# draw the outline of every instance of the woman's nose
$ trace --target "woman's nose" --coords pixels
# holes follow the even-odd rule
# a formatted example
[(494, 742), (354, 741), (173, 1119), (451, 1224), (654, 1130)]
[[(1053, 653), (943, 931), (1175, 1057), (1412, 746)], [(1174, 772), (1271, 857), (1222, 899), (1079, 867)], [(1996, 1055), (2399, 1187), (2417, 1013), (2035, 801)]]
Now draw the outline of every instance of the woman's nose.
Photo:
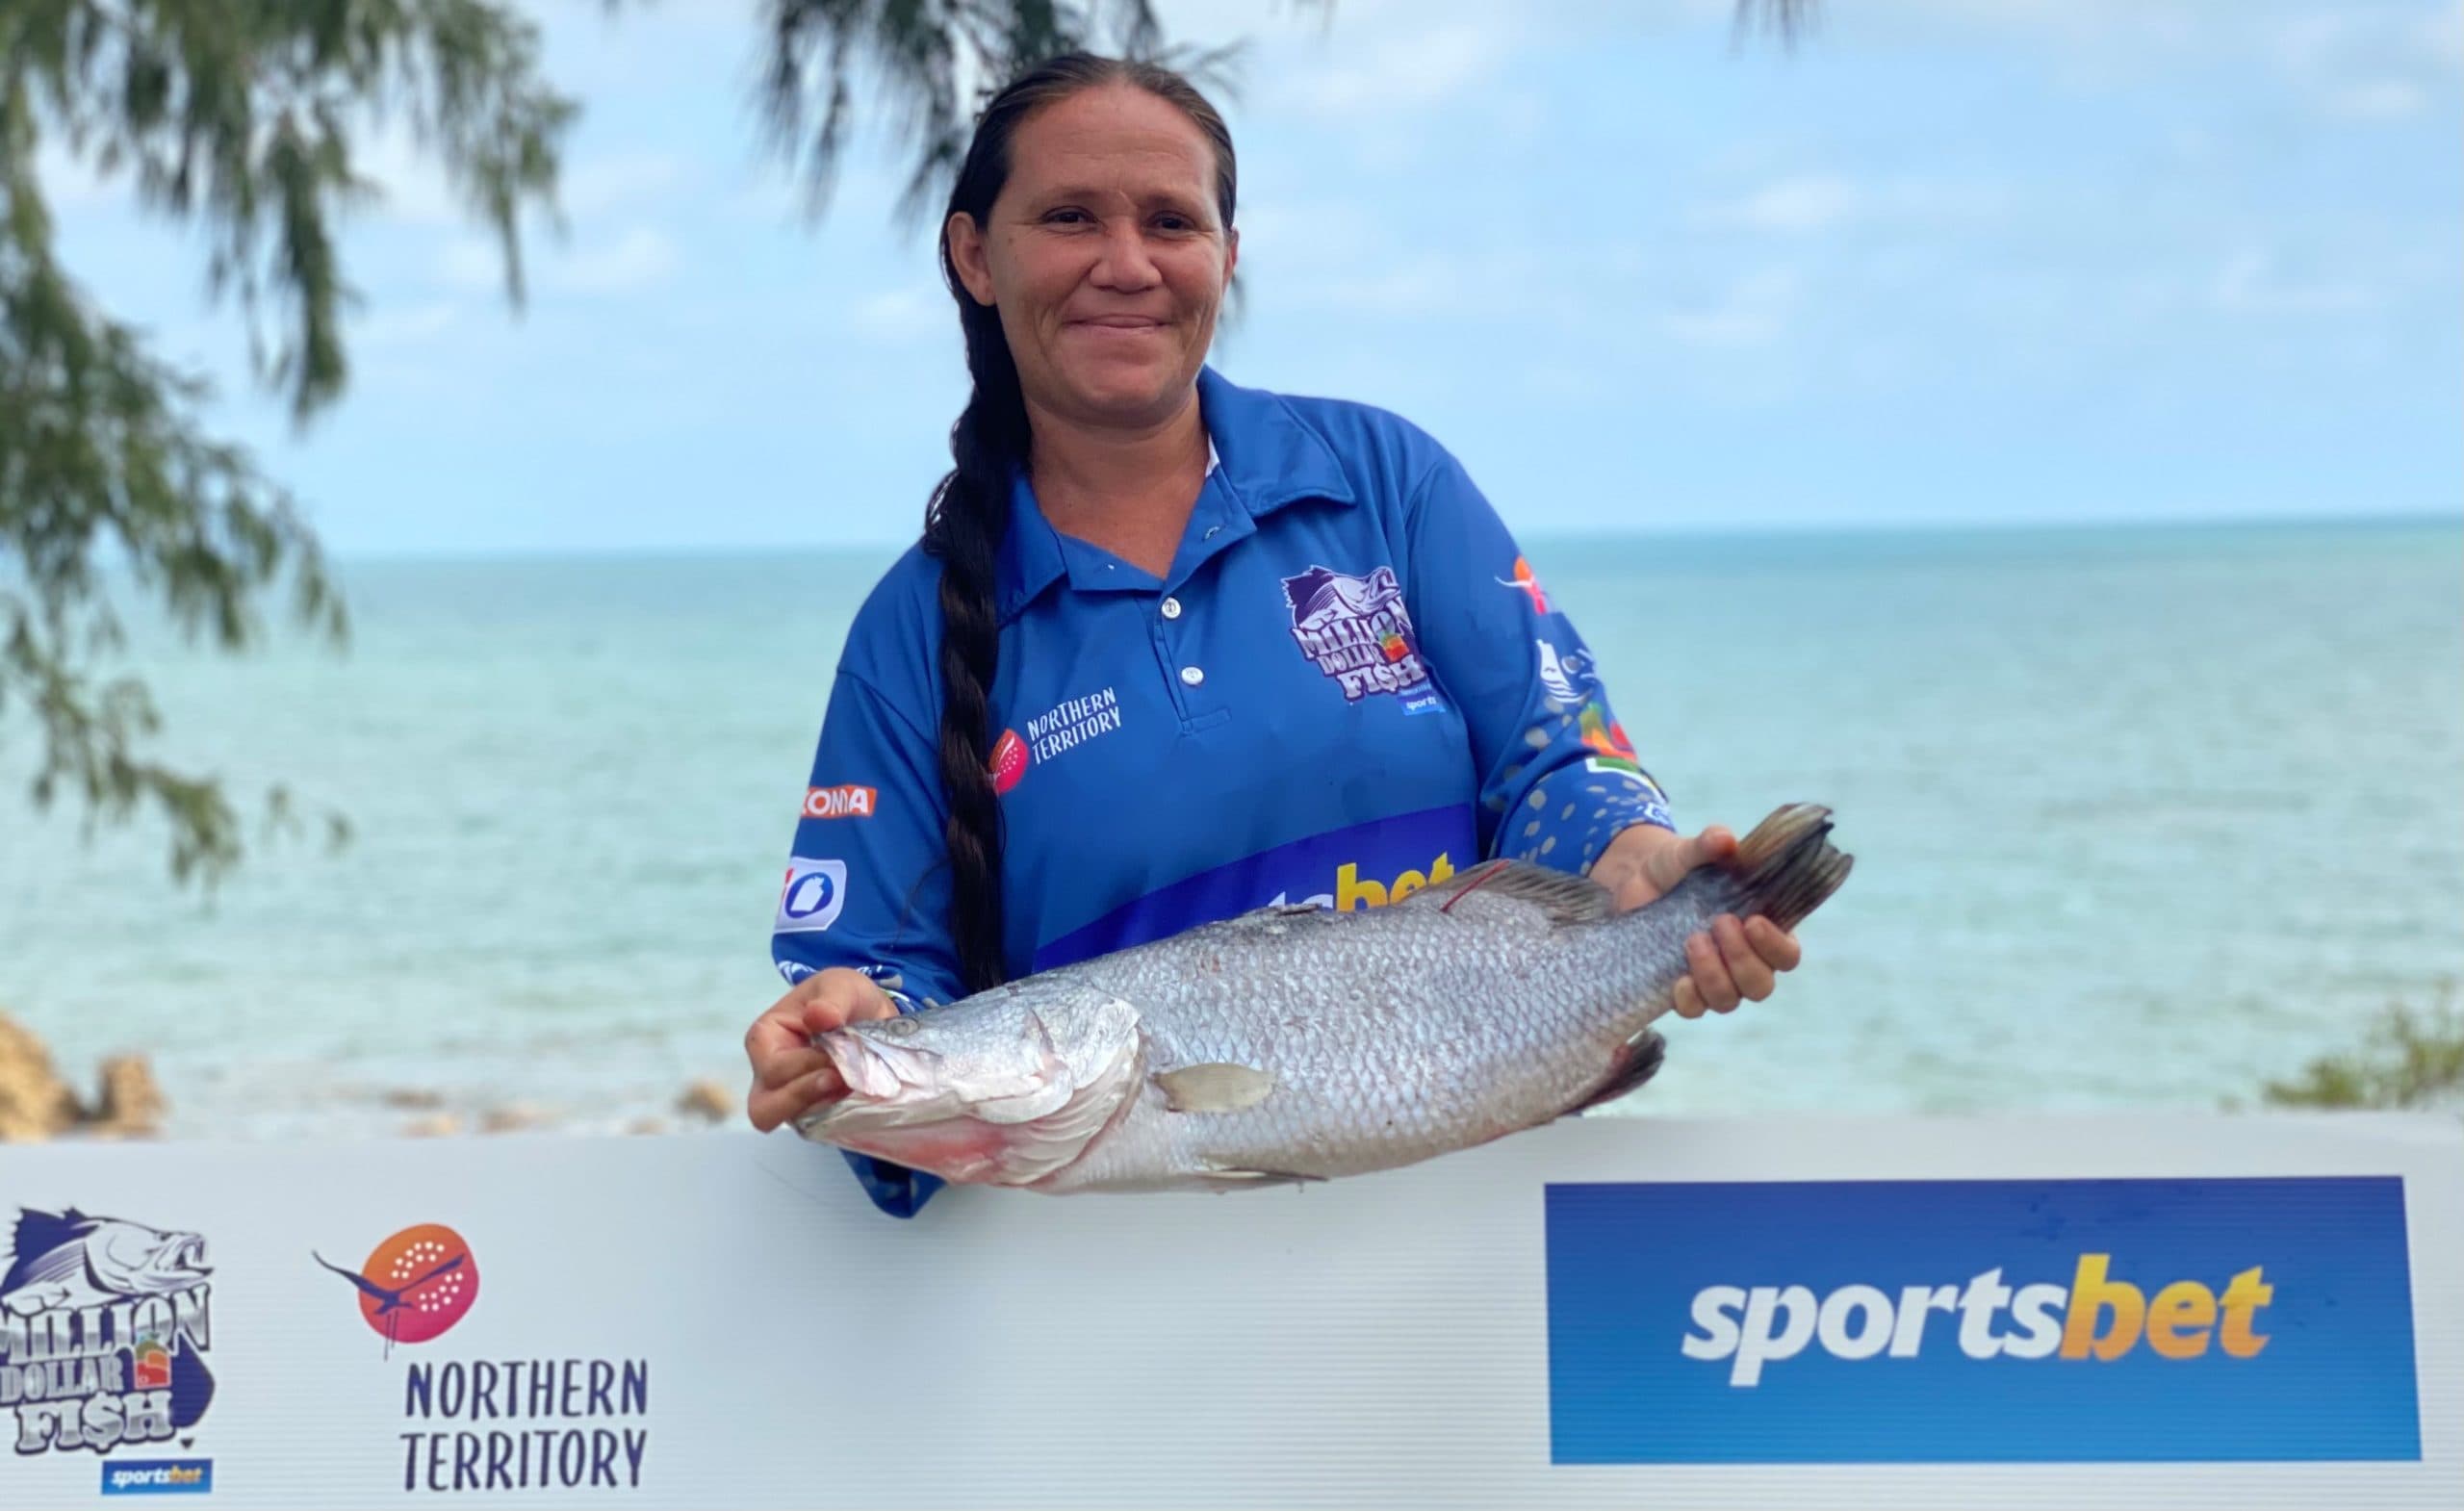
[(1106, 223), (1101, 255), (1092, 274), (1095, 282), (1105, 288), (1133, 291), (1152, 286), (1160, 277), (1146, 245), (1142, 228), (1133, 219)]

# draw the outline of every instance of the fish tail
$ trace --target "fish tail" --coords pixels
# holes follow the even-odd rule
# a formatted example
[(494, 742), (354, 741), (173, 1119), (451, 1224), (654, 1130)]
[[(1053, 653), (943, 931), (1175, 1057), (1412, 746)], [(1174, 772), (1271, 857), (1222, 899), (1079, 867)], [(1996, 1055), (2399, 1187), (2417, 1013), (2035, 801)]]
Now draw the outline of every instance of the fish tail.
[(1730, 878), (1744, 895), (1744, 912), (1761, 912), (1784, 931), (1792, 930), (1838, 888), (1852, 869), (1853, 857), (1835, 848), (1827, 837), (1833, 827), (1830, 808), (1819, 805), (1799, 803), (1779, 807), (1740, 841)]

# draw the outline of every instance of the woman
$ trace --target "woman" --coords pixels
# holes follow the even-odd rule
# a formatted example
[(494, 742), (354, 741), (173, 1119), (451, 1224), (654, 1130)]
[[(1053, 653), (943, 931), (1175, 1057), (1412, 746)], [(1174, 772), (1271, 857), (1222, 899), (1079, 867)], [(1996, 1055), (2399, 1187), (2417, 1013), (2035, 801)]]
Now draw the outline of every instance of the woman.
[[(1723, 828), (1682, 839), (1609, 708), (1585, 648), (1458, 463), (1430, 437), (1383, 410), (1239, 388), (1203, 364), (1237, 258), (1234, 153), (1222, 119), (1183, 78), (1155, 66), (1073, 55), (1036, 67), (994, 97), (980, 119), (946, 215), (940, 262), (960, 310), (973, 387), (920, 543), (889, 570), (856, 617), (838, 668), (775, 924), (773, 955), (791, 987), (748, 1033), (751, 1121), (767, 1132), (845, 1089), (808, 1037), (853, 1020), (886, 1017), (1271, 903), (1377, 907), (1494, 856), (1588, 874), (1631, 909), (1735, 852)], [(1767, 920), (1724, 918), (1691, 941), (1676, 1010), (1689, 1018), (1765, 997), (1799, 949)], [(938, 1185), (935, 1176), (850, 1154), (876, 1204), (910, 1216)]]

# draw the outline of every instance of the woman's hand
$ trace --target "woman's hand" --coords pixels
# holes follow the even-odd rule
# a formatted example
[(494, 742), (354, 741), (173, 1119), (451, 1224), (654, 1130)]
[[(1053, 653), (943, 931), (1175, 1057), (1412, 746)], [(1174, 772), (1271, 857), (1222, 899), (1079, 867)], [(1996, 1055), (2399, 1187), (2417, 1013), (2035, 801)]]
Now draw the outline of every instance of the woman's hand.
[[(1730, 1012), (1743, 1000), (1764, 1001), (1776, 986), (1776, 974), (1796, 968), (1802, 954), (1795, 938), (1759, 914), (1740, 923), (1734, 915), (1720, 914), (1707, 933), (1696, 933), (1685, 942), (1689, 972), (1675, 987), (1675, 1010), (1681, 1017), (1698, 1018), (1706, 1011)], [(1610, 891), (1619, 913), (1642, 907), (1670, 892), (1692, 869), (1705, 864), (1729, 865), (1738, 849), (1734, 834), (1723, 826), (1710, 826), (1690, 839), (1652, 825), (1635, 825), (1619, 832), (1595, 862), (1589, 877)]]
[(810, 1037), (851, 1022), (894, 1017), (899, 1012), (895, 1003), (876, 982), (852, 968), (834, 967), (818, 972), (791, 987), (754, 1022), (744, 1040), (754, 1078), (748, 1100), (748, 1113), (754, 1127), (765, 1133), (845, 1092), (845, 1086), (824, 1052), (810, 1046)]

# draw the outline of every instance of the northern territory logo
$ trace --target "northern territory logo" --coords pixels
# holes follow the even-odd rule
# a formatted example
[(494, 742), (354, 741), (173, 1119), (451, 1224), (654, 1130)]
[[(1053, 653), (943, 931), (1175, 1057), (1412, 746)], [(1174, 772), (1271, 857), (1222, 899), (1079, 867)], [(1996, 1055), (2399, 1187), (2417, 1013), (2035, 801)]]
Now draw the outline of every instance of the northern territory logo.
[(1545, 589), (1526, 557), (1518, 556), (1513, 565), (1513, 576), (1509, 578), (1497, 578), (1500, 585), (1526, 592), (1536, 614), (1545, 615), (1550, 612), (1548, 600)]
[(1364, 578), (1313, 565), (1305, 574), (1281, 579), (1291, 613), (1293, 638), (1325, 677), (1337, 680), (1350, 703), (1370, 694), (1416, 692), (1431, 680), (1393, 568), (1381, 565)]
[(430, 1222), (402, 1230), (380, 1242), (356, 1271), (337, 1265), (311, 1251), (317, 1264), (350, 1282), (359, 1292), (359, 1310), (370, 1327), (385, 1339), (387, 1354), (395, 1344), (422, 1344), (443, 1335), (469, 1314), (478, 1295), (479, 1272), (468, 1242), (450, 1227)]
[(1022, 779), (1031, 761), (1030, 746), (1014, 730), (1005, 729), (995, 745), (988, 761), (988, 770), (996, 795), (1006, 794)]
[(211, 1283), (204, 1238), (194, 1233), (160, 1230), (117, 1217), (90, 1216), (72, 1207), (56, 1213), (21, 1207), (13, 1227), (7, 1265), (0, 1272), (0, 1405), (14, 1415), (13, 1450), (22, 1457), (81, 1447), (100, 1454), (121, 1445), (166, 1442), (195, 1426), (212, 1401), (216, 1383), (202, 1357), (211, 1345)]

